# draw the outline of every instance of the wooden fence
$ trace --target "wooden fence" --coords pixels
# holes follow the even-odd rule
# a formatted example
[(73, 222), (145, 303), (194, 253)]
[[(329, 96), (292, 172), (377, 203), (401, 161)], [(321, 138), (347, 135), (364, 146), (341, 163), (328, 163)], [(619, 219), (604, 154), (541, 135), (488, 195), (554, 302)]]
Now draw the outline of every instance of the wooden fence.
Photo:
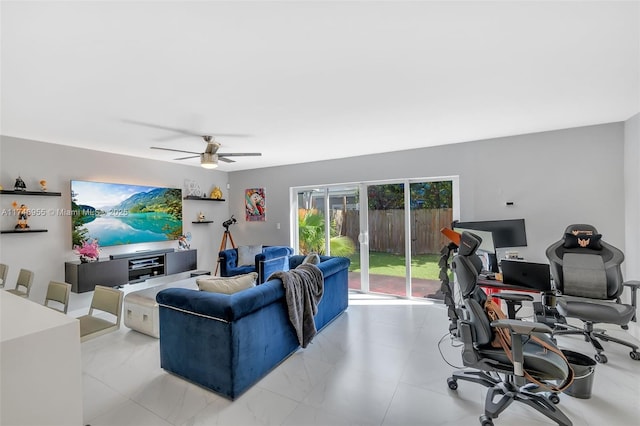
[[(411, 228), (412, 254), (416, 255), (423, 254), (438, 254), (443, 246), (451, 242), (439, 232), (444, 227), (450, 227), (452, 220), (452, 209), (415, 209), (410, 212)], [(369, 247), (370, 251), (400, 254), (405, 253), (404, 210), (375, 210), (369, 211)], [(359, 224), (359, 211), (348, 210), (345, 215), (343, 210), (337, 210), (334, 216), (336, 227), (339, 234), (350, 237), (354, 242), (358, 242)]]

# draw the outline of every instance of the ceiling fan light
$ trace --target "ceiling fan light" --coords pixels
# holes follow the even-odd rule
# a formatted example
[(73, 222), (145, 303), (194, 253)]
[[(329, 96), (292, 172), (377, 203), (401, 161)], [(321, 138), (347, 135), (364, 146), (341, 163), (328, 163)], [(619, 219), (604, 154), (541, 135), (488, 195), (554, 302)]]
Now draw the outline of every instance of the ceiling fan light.
[(202, 153), (200, 154), (201, 162), (201, 166), (204, 168), (209, 169), (213, 169), (218, 167), (218, 155), (216, 154), (206, 153)]

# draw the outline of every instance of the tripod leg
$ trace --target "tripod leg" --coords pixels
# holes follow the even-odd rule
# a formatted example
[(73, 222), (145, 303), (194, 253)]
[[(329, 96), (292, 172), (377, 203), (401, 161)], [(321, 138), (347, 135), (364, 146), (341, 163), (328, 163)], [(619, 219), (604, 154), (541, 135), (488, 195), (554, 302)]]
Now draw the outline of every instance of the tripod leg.
[(237, 248), (234, 241), (232, 236), (230, 232), (228, 232), (229, 239), (231, 243), (232, 248)]
[[(220, 252), (226, 249), (227, 240), (227, 236), (228, 232), (226, 230), (223, 235), (223, 236), (219, 250), (219, 252)], [(214, 276), (217, 276), (219, 268), (221, 258), (219, 256), (218, 258), (215, 271)]]

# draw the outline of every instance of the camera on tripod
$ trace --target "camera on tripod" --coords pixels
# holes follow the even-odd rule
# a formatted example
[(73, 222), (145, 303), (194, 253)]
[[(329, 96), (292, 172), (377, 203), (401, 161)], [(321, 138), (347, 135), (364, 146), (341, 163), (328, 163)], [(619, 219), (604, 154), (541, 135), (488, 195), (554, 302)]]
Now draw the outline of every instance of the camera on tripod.
[(235, 224), (237, 221), (232, 214), (231, 218), (223, 222), (222, 226), (225, 228), (225, 231), (228, 231), (230, 226), (233, 224)]

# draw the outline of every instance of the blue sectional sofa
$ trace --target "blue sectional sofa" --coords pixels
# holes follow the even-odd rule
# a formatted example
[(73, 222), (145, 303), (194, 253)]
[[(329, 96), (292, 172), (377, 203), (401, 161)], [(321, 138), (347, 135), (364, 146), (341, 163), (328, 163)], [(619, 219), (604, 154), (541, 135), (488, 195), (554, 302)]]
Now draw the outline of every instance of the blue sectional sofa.
[(236, 248), (225, 250), (219, 252), (220, 274), (223, 277), (229, 277), (254, 272), (258, 272), (258, 283), (263, 283), (273, 272), (289, 270), (289, 258), (293, 253), (293, 248), (285, 246), (263, 246), (262, 253), (255, 255), (255, 263), (252, 265), (238, 265), (238, 249)]
[[(161, 367), (167, 371), (218, 393), (230, 399), (235, 399), (298, 349), (299, 345), (296, 333), (289, 321), (283, 285), (281, 279), (272, 279), (262, 284), (230, 295), (179, 288), (169, 288), (158, 293), (156, 299), (159, 305)], [(317, 265), (324, 277), (324, 292), (314, 319), (317, 330), (321, 329), (343, 312), (348, 307), (348, 269), (350, 262), (348, 258), (321, 256), (321, 262)], [(289, 256), (289, 266), (292, 270), (303, 261), (304, 256)]]

